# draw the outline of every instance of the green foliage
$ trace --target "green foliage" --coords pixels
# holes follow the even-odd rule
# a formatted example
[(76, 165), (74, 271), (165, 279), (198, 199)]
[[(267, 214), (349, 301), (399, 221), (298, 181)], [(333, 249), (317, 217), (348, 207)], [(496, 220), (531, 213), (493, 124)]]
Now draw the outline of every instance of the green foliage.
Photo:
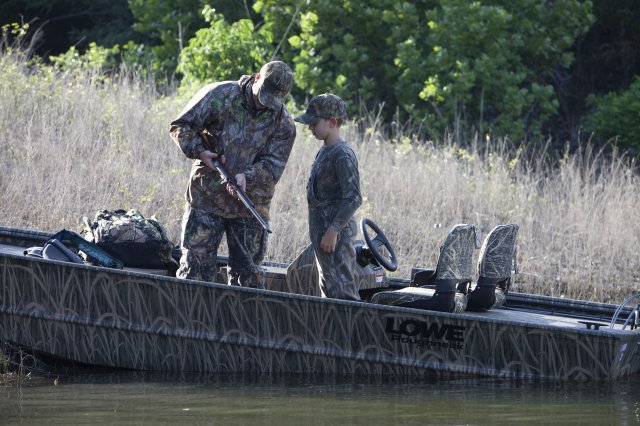
[(41, 36), (38, 41), (33, 47), (36, 53), (42, 56), (56, 55), (68, 50), (70, 46), (74, 46), (81, 51), (88, 47), (89, 42), (94, 42), (99, 45), (110, 46), (116, 44), (123, 44), (135, 37), (132, 27), (133, 17), (126, 0), (11, 0), (0, 2), (0, 25), (13, 22), (20, 22), (31, 23), (32, 29), (38, 29)]
[(175, 70), (178, 63), (177, 59), (181, 49), (195, 33), (198, 29), (206, 25), (203, 17), (199, 12), (207, 2), (203, 0), (128, 0), (130, 8), (136, 20), (134, 26), (135, 30), (145, 35), (153, 59), (152, 64), (154, 71), (172, 74)]
[(57, 70), (81, 74), (86, 74), (87, 71), (93, 73), (97, 79), (101, 79), (108, 78), (109, 74), (118, 71), (122, 68), (135, 71), (138, 77), (146, 78), (149, 77), (149, 70), (153, 59), (144, 48), (144, 45), (137, 44), (131, 41), (122, 46), (116, 44), (109, 48), (97, 45), (95, 42), (91, 42), (83, 53), (73, 46), (66, 52), (62, 54), (48, 57), (50, 61)]
[(399, 7), (396, 0), (318, 0), (313, 2), (263, 0), (254, 3), (254, 9), (262, 15), (266, 26), (272, 30), (276, 41), (285, 40), (278, 54), (286, 61), (293, 65), (296, 85), (303, 93), (298, 92), (297, 97), (311, 96), (330, 91), (348, 100), (352, 115), (359, 113), (361, 108), (370, 111), (375, 110), (379, 104), (385, 104), (393, 109), (397, 103), (392, 82), (396, 80), (398, 71), (393, 62), (395, 55), (395, 43), (394, 32), (402, 29), (397, 26), (398, 22), (387, 23), (382, 20), (386, 12)]
[[(577, 37), (586, 31), (591, 22), (590, 3), (573, 0), (560, 0), (552, 3), (521, 0), (474, 2), (463, 0), (441, 0), (438, 6), (425, 12), (426, 26), (417, 35), (411, 35), (399, 48), (397, 65), (403, 71), (397, 89), (404, 94), (400, 99), (404, 109), (420, 119), (426, 118), (433, 128), (441, 132), (446, 126), (456, 131), (462, 128), (474, 128), (481, 133), (489, 131), (515, 138), (538, 136), (543, 124), (547, 123), (556, 112), (558, 105), (551, 77), (554, 72), (571, 64), (572, 56), (568, 51)], [(414, 90), (422, 77), (423, 87), (418, 93), (419, 98), (430, 103), (430, 110), (425, 109), (416, 97)]]
[(30, 27), (29, 23), (21, 24), (17, 23), (13, 22), (14, 23), (5, 24), (0, 27), (0, 30), (3, 40), (8, 40), (10, 36), (12, 39), (20, 39), (24, 38), (27, 34)]
[(24, 24), (20, 24), (13, 22), (15, 23), (10, 23), (0, 26), (0, 53), (15, 54), (24, 54), (24, 44), (29, 33), (30, 26), (28, 23)]
[(49, 58), (52, 64), (61, 71), (96, 71), (100, 72), (117, 67), (117, 62), (115, 56), (119, 53), (120, 49), (118, 45), (111, 48), (106, 48), (98, 45), (92, 41), (84, 53), (81, 53), (73, 46), (65, 53), (55, 56), (50, 56)]
[[(482, 133), (493, 132), (515, 138), (537, 135), (556, 113), (558, 106), (552, 75), (559, 69), (568, 67), (573, 59), (569, 50), (578, 36), (584, 33), (592, 22), (590, 1), (568, 0), (545, 2), (495, 0), (470, 2), (466, 0), (423, 0), (411, 1), (383, 0), (321, 0), (303, 3), (292, 0), (260, 0), (253, 5), (273, 32), (276, 40), (286, 36), (288, 43), (281, 49), (285, 60), (294, 63), (295, 82), (309, 96), (331, 90), (348, 100), (353, 114), (365, 109), (372, 112), (380, 103), (386, 106), (384, 116), (388, 122), (399, 112), (399, 118), (413, 118), (428, 125), (432, 136), (439, 136), (446, 130), (474, 129)], [(293, 23), (290, 33), (285, 33), (289, 23)]]
[[(198, 30), (207, 26), (207, 21), (202, 13), (203, 7), (214, 8), (224, 15), (225, 19), (229, 22), (250, 18), (250, 12), (246, 1), (228, 0), (209, 1), (205, 0), (128, 0), (129, 6), (135, 18), (134, 29), (143, 35), (145, 40), (143, 42), (151, 51), (153, 71), (170, 75), (174, 73), (178, 65), (178, 59), (182, 50), (196, 34)], [(238, 7), (239, 3), (243, 3), (242, 7)]]
[(263, 63), (269, 60), (269, 54), (272, 41), (272, 34), (264, 27), (256, 31), (253, 22), (248, 19), (241, 19), (231, 24), (227, 23), (222, 16), (209, 6), (205, 6), (203, 13), (205, 20), (209, 23), (209, 27), (198, 30), (193, 38), (189, 41), (189, 45), (182, 50), (178, 70), (184, 74), (183, 84), (188, 86), (218, 80), (236, 80), (240, 75), (253, 73), (258, 70)]
[(640, 76), (637, 76), (627, 91), (609, 93), (603, 96), (589, 96), (587, 100), (588, 104), (595, 109), (585, 120), (587, 129), (593, 132), (598, 137), (609, 139), (615, 139), (620, 145), (631, 149), (636, 155), (640, 154)]
[[(640, 2), (622, 2), (614, 7), (606, 0), (558, 0), (550, 1), (510, 0), (213, 0), (26, 0), (0, 4), (0, 16), (24, 16), (27, 21), (37, 15), (44, 23), (46, 45), (66, 43), (65, 50), (45, 50), (65, 53), (51, 58), (59, 69), (112, 69), (124, 62), (141, 74), (152, 73), (161, 84), (177, 72), (184, 74), (183, 87), (215, 80), (232, 79), (255, 71), (264, 61), (275, 58), (288, 62), (294, 71), (293, 98), (302, 105), (308, 97), (330, 91), (342, 96), (349, 104), (351, 118), (375, 114), (385, 123), (405, 126), (403, 130), (440, 140), (445, 132), (454, 132), (459, 143), (474, 133), (509, 136), (512, 140), (543, 137), (565, 126), (559, 136), (570, 137), (574, 124), (581, 121), (587, 93), (601, 94), (627, 88), (635, 75), (639, 75), (638, 53)], [(621, 141), (627, 140), (619, 130), (605, 132), (601, 125), (595, 135), (620, 135)], [(595, 130), (602, 107), (588, 120)], [(26, 37), (11, 34), (7, 26), (4, 41)], [(58, 40), (58, 24), (69, 26)], [(591, 108), (606, 98), (591, 98)]]

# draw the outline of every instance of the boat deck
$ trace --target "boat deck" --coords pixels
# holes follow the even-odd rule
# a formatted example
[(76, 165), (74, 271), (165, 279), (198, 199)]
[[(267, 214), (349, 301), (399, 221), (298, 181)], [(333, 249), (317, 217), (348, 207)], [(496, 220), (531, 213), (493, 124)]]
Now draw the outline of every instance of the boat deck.
[[(548, 308), (525, 307), (520, 304), (510, 305), (508, 296), (505, 307), (484, 312), (466, 312), (460, 315), (480, 317), (494, 321), (523, 325), (539, 326), (551, 328), (586, 330), (603, 330), (608, 329), (611, 319), (611, 315), (584, 315), (565, 313)], [(25, 248), (19, 246), (4, 244), (0, 244), (0, 254), (23, 256)], [(145, 269), (124, 267), (125, 271), (158, 275), (168, 275), (166, 270)], [(286, 275), (286, 268), (277, 266), (272, 263), (265, 266), (269, 275)], [(619, 323), (614, 326), (614, 330), (621, 330), (623, 325)], [(630, 330), (627, 326), (625, 333)]]
[(0, 253), (10, 254), (15, 255), (24, 255), (25, 248), (12, 245), (2, 244), (0, 244)]

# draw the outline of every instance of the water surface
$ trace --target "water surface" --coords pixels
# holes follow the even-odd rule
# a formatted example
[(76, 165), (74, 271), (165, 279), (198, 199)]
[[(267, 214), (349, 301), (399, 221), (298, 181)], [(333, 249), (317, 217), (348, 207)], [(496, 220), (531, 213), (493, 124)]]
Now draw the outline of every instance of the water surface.
[(501, 380), (482, 378), (448, 380), (440, 379), (374, 379), (347, 377), (314, 377), (291, 375), (166, 375), (135, 372), (69, 375), (30, 379), (23, 384), (7, 383), (0, 385), (0, 424), (185, 424), (256, 425), (391, 425), (396, 424), (489, 425), (536, 424), (555, 425), (617, 425), (640, 424), (640, 376), (616, 382), (558, 382)]

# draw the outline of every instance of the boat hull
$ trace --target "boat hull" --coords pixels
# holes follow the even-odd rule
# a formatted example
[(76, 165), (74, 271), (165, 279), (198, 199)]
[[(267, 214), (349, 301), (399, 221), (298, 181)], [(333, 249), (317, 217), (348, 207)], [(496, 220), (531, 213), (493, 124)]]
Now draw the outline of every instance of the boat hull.
[(640, 371), (640, 333), (610, 329), (591, 330), (548, 324), (530, 324), (514, 315), (452, 314), (329, 299), (274, 291), (243, 288), (84, 265), (79, 265), (9, 254), (0, 254), (0, 338), (48, 355), (85, 364), (141, 370), (215, 372), (294, 372), (330, 374), (402, 375), (461, 374), (516, 378), (588, 379), (617, 379)]

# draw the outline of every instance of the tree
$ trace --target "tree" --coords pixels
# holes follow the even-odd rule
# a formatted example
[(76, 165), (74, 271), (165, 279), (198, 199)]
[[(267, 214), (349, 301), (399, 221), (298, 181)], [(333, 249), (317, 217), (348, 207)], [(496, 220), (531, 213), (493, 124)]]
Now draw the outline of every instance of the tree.
[(42, 33), (36, 48), (36, 53), (45, 58), (65, 52), (72, 46), (82, 51), (92, 42), (105, 46), (111, 46), (115, 44), (123, 44), (130, 40), (136, 40), (136, 36), (131, 26), (135, 22), (126, 0), (14, 0), (6, 2), (0, 2), (0, 25), (15, 23), (32, 23), (31, 32), (38, 27)]
[(558, 105), (552, 77), (557, 70), (569, 67), (573, 58), (569, 50), (578, 36), (584, 33), (592, 22), (591, 3), (575, 0), (543, 2), (495, 0), (469, 2), (465, 0), (419, 0), (415, 1), (367, 0), (319, 0), (312, 2), (261, 0), (254, 5), (274, 34), (275, 40), (286, 36), (288, 43), (281, 50), (285, 59), (293, 63), (296, 84), (310, 95), (332, 91), (348, 100), (352, 107), (364, 105), (369, 112), (382, 103), (386, 108), (385, 117), (389, 122), (397, 111), (401, 120), (411, 117), (428, 124), (432, 136), (439, 137), (445, 129), (493, 132), (515, 138), (539, 135), (557, 111)]
[[(159, 83), (166, 81), (162, 77), (184, 72), (184, 85), (228, 78), (253, 71), (264, 61), (277, 58), (289, 63), (294, 71), (293, 97), (301, 104), (307, 97), (330, 91), (346, 99), (352, 118), (374, 110), (387, 123), (394, 122), (438, 140), (445, 131), (454, 131), (462, 142), (472, 133), (486, 133), (518, 139), (553, 136), (576, 139), (580, 123), (596, 128), (596, 118), (611, 110), (614, 96), (622, 98), (635, 76), (640, 75), (640, 2), (618, 2), (613, 8), (607, 0), (564, 0), (542, 1), (518, 0), (215, 0), (46, 0), (14, 0), (0, 4), (1, 17), (18, 23), (21, 12), (27, 21), (38, 15), (47, 30), (62, 22), (72, 29), (46, 33), (42, 43), (49, 48), (37, 51), (44, 57), (75, 47), (57, 61), (59, 65), (107, 54), (109, 60), (135, 62), (142, 70), (150, 63)], [(582, 119), (589, 107), (594, 114), (586, 121)], [(600, 127), (595, 136), (612, 134)]]
[(178, 64), (178, 57), (182, 48), (195, 34), (197, 30), (205, 26), (205, 21), (201, 12), (207, 0), (128, 0), (130, 8), (135, 18), (134, 29), (145, 36), (144, 43), (149, 45), (152, 54), (154, 71), (173, 75)]
[(640, 76), (636, 76), (634, 81), (627, 90), (619, 92), (612, 92), (603, 96), (592, 95), (587, 98), (587, 102), (594, 110), (585, 119), (587, 130), (594, 132), (595, 136), (601, 138), (609, 140), (613, 139), (620, 145), (631, 150), (636, 155), (640, 155)]
[(225, 20), (232, 23), (242, 19), (252, 19), (250, 4), (245, 0), (219, 0), (215, 1), (201, 0), (127, 0), (135, 19), (134, 29), (145, 36), (144, 43), (148, 44), (152, 51), (154, 71), (172, 75), (176, 71), (178, 64), (178, 58), (182, 50), (196, 34), (199, 29), (206, 27), (208, 23), (203, 12), (206, 7), (224, 16)]
[(365, 110), (372, 111), (382, 104), (387, 105), (390, 112), (398, 103), (392, 82), (396, 80), (398, 71), (393, 62), (396, 48), (393, 33), (400, 29), (399, 22), (382, 22), (387, 10), (398, 8), (396, 0), (317, 0), (312, 2), (268, 0), (255, 1), (254, 8), (264, 18), (264, 25), (272, 31), (275, 40), (285, 40), (277, 54), (293, 65), (298, 97), (311, 96), (330, 91), (348, 100), (352, 115)]
[(204, 83), (213, 80), (227, 80), (236, 79), (243, 74), (251, 74), (268, 60), (268, 55), (271, 49), (272, 37), (270, 32), (264, 28), (256, 31), (252, 21), (248, 19), (241, 19), (231, 24), (227, 23), (222, 15), (217, 13), (212, 8), (205, 6), (203, 13), (205, 21), (210, 25), (206, 28), (199, 29), (190, 41), (188, 46), (183, 49), (180, 55), (180, 62), (178, 70), (184, 74), (183, 84), (187, 86)]
[[(593, 103), (587, 104), (587, 96), (602, 96), (608, 93), (621, 92), (628, 89), (636, 76), (640, 75), (640, 9), (640, 1), (625, 1), (593, 0), (593, 13), (595, 21), (586, 34), (578, 38), (571, 50), (575, 56), (575, 60), (569, 69), (555, 74), (555, 86), (560, 103), (559, 118), (553, 122), (553, 130), (559, 141), (571, 140), (579, 144), (578, 136), (588, 114), (593, 107)], [(592, 142), (600, 142), (598, 132)]]
[(531, 2), (527, 0), (472, 2), (464, 0), (439, 0), (439, 6), (427, 11), (425, 23), (429, 30), (422, 29), (421, 40), (411, 36), (399, 50), (399, 66), (404, 72), (400, 85), (415, 84), (423, 75), (423, 86), (418, 96), (430, 104), (430, 110), (425, 109), (409, 92), (403, 98), (404, 108), (418, 118), (427, 120), (440, 133), (447, 127), (454, 130), (473, 129), (481, 133), (490, 131), (515, 138), (540, 135), (542, 128), (556, 113), (558, 104), (551, 76), (557, 69), (569, 67), (573, 58), (569, 50), (576, 38), (587, 30), (591, 22), (590, 3), (571, 0), (548, 2)]

